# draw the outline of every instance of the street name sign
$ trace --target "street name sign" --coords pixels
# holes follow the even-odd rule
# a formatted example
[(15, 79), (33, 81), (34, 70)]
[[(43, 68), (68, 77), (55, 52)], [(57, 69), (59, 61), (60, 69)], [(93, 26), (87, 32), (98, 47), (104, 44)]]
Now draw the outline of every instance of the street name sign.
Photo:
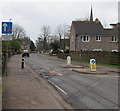
[(2, 41), (11, 41), (12, 39), (12, 35), (2, 35)]
[(2, 22), (2, 34), (12, 34), (12, 22)]

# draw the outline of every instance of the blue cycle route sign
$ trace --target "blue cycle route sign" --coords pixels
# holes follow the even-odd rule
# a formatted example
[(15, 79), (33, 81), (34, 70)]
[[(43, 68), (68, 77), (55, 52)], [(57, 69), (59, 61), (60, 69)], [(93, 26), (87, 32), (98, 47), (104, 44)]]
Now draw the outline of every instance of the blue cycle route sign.
[(2, 22), (2, 34), (12, 34), (12, 22)]

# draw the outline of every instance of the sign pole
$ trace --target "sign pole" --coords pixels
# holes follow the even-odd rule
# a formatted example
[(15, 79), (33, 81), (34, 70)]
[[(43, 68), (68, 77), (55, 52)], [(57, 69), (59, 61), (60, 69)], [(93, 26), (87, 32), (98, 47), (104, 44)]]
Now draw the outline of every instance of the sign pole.
[[(12, 40), (12, 22), (2, 22), (2, 41), (5, 41), (6, 47), (4, 57), (5, 55), (4, 59), (5, 63), (4, 67), (5, 69), (4, 68), (5, 72), (6, 77), (7, 75), (7, 64), (9, 55), (11, 48), (10, 42), (8, 42)], [(9, 46), (10, 46), (10, 47), (9, 48)]]

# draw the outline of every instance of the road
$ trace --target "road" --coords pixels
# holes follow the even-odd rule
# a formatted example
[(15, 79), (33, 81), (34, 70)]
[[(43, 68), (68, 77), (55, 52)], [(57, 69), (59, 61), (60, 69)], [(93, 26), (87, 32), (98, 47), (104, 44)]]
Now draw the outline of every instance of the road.
[[(65, 60), (60, 59), (56, 58), (58, 57), (50, 56), (35, 54), (31, 54), (29, 58), (25, 58), (25, 62), (31, 66), (39, 75), (47, 79), (51, 84), (55, 86), (62, 95), (67, 102), (71, 103), (72, 107), (76, 109), (118, 109), (118, 78), (117, 73), (111, 72), (113, 71), (109, 71), (107, 75), (95, 75), (85, 74), (74, 72), (70, 69), (63, 68), (59, 66), (65, 64)], [(108, 70), (103, 69), (106, 71)]]

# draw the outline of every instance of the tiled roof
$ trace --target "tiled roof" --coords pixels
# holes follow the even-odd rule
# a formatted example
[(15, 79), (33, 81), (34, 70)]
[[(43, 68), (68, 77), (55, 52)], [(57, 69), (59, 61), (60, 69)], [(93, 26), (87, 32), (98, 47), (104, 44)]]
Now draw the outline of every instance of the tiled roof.
[(76, 34), (85, 35), (106, 35), (107, 33), (107, 35), (112, 33), (112, 30), (105, 30), (100, 22), (97, 23), (93, 21), (73, 21), (72, 24), (74, 26)]

